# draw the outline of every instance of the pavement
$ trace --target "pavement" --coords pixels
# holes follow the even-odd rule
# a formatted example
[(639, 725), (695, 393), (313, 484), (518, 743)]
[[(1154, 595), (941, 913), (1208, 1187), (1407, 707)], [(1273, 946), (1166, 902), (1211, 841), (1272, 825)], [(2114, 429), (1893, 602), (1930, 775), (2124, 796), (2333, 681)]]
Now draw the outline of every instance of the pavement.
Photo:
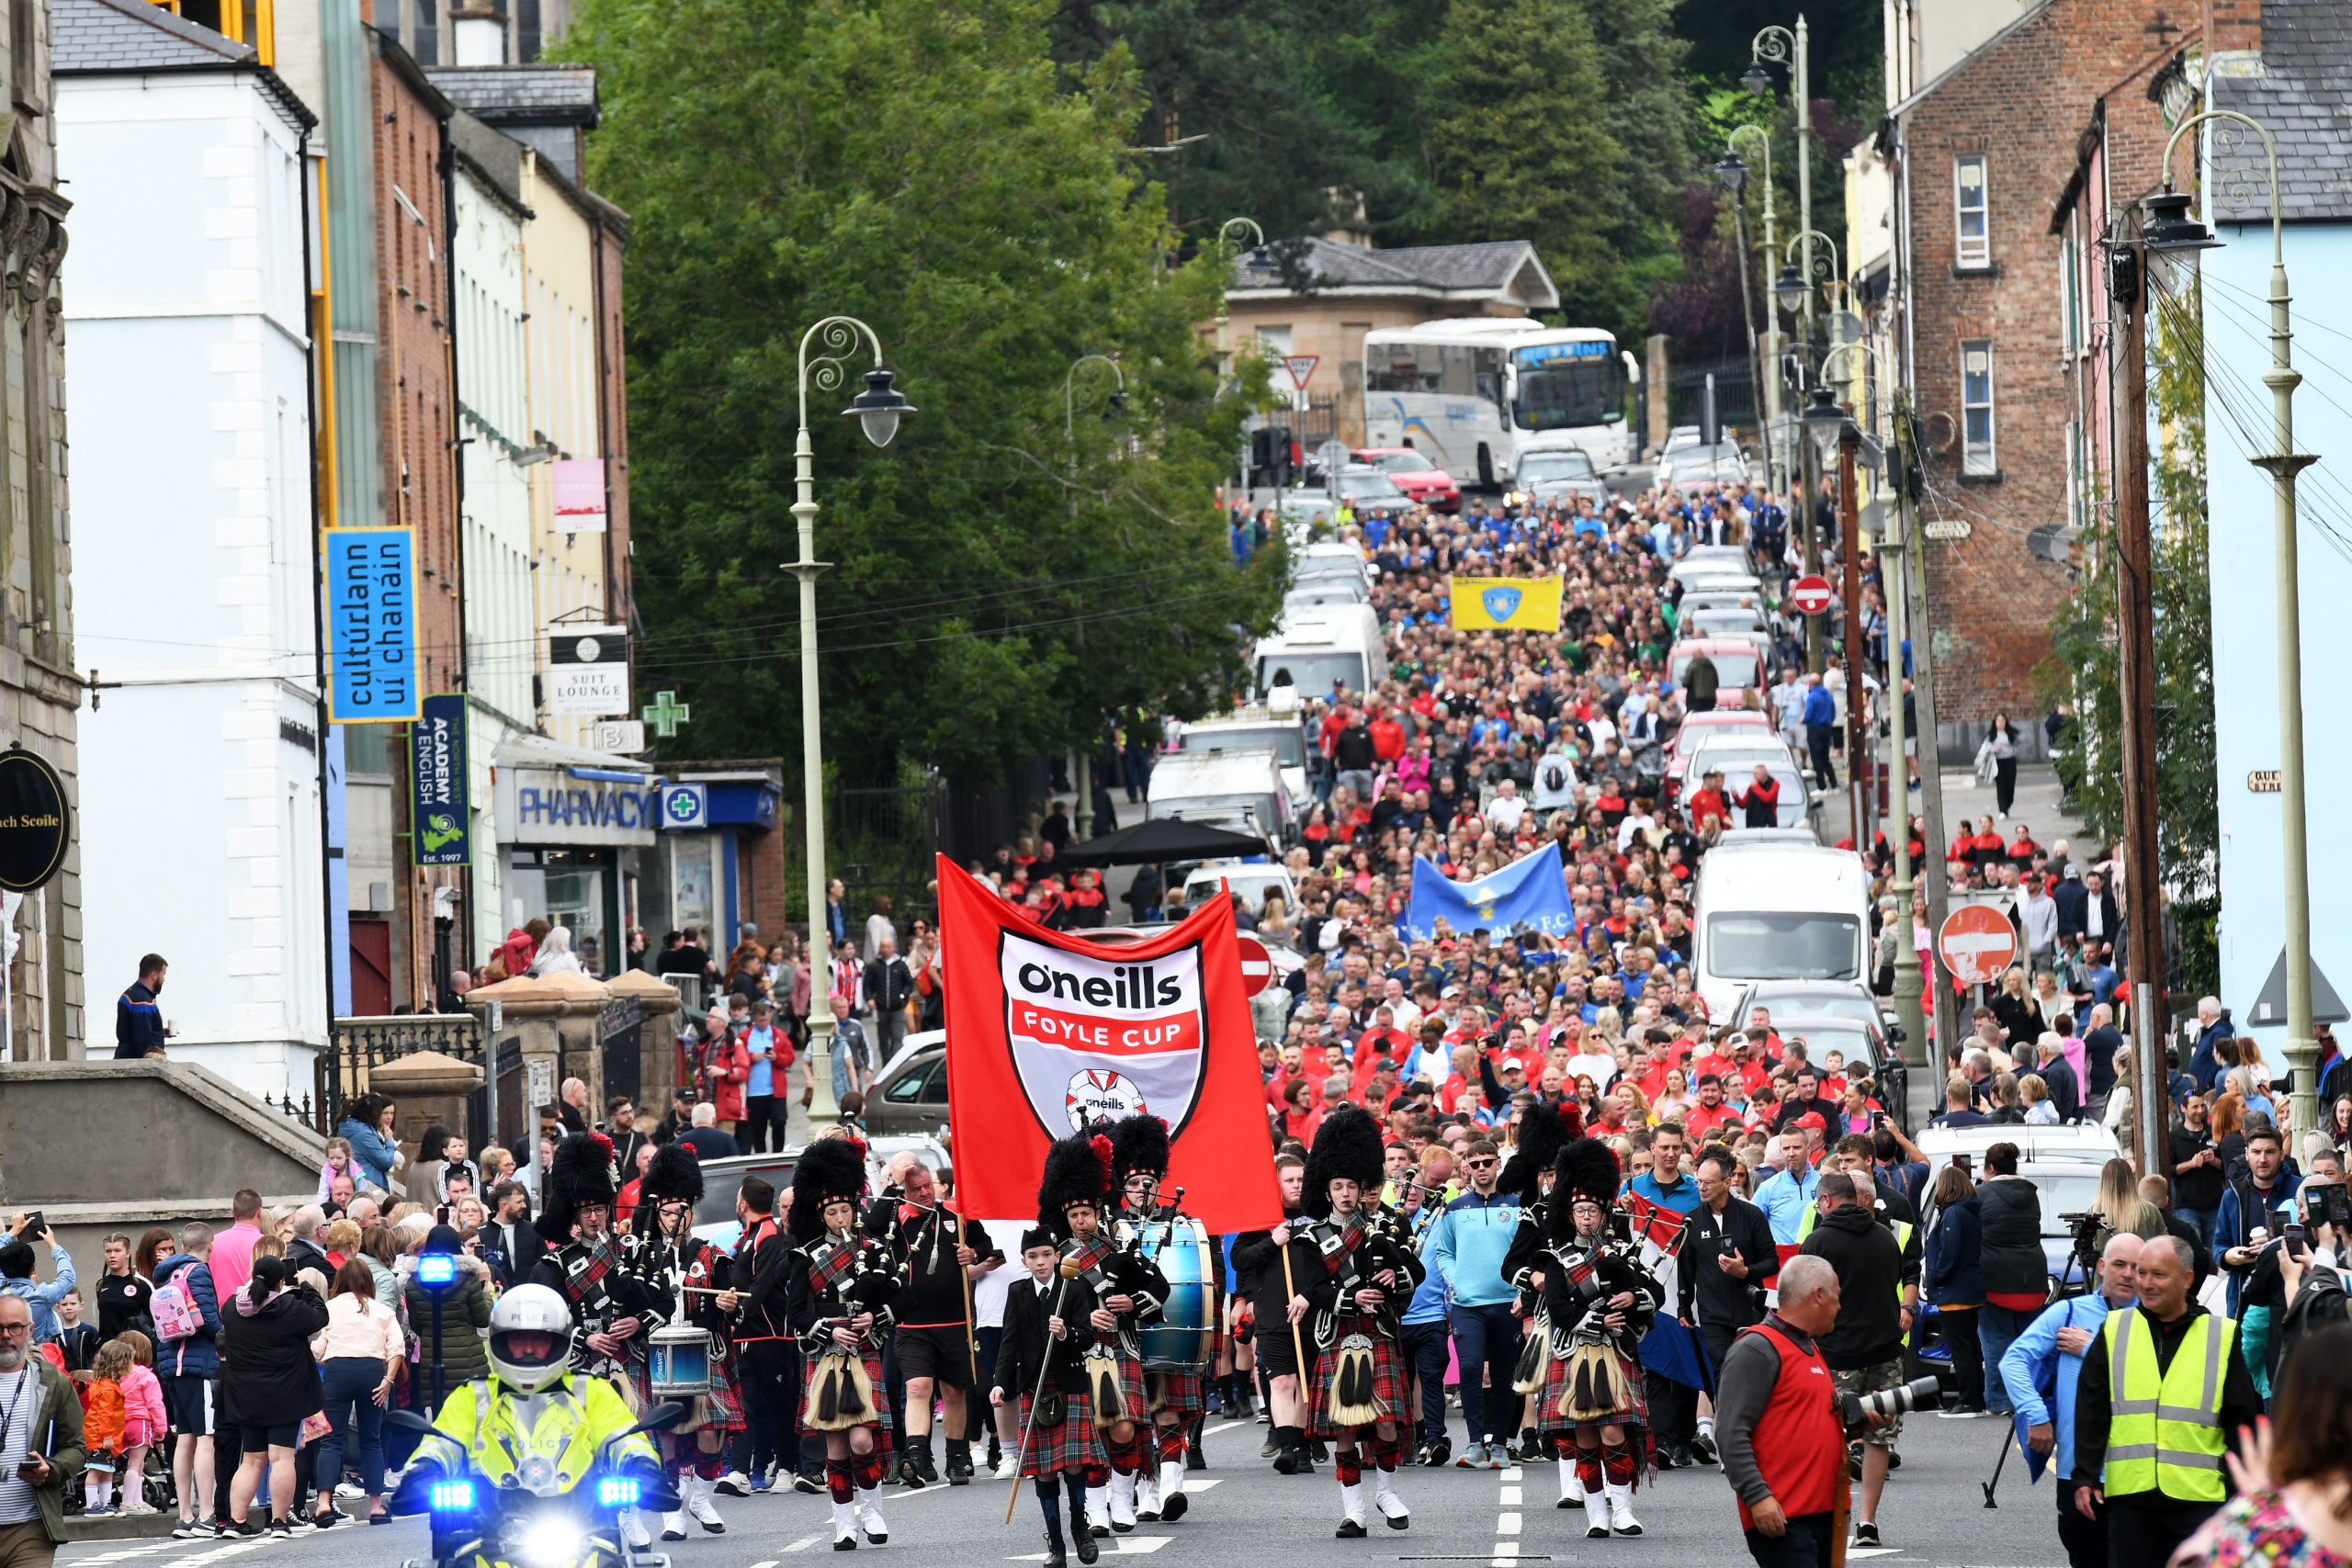
[[(1610, 1564), (1611, 1568), (1679, 1568), (1702, 1559), (1724, 1568), (1747, 1562), (1730, 1493), (1716, 1468), (1673, 1472), (1645, 1486), (1634, 1498), (1644, 1537), (1587, 1540), (1582, 1512), (1555, 1508), (1558, 1483), (1553, 1464), (1492, 1471), (1408, 1470), (1398, 1486), (1412, 1513), (1408, 1532), (1382, 1530), (1375, 1512), (1369, 1540), (1334, 1540), (1340, 1504), (1329, 1466), (1315, 1477), (1281, 1477), (1257, 1457), (1263, 1428), (1247, 1422), (1210, 1424), (1205, 1448), (1211, 1469), (1191, 1474), (1192, 1511), (1177, 1525), (1148, 1525), (1102, 1543), (1105, 1562), (1163, 1553), (1198, 1568), (1361, 1568), (1367, 1563), (1456, 1562), (1510, 1568), (1521, 1562)], [(2014, 1456), (2001, 1475), (1997, 1510), (1986, 1511), (1982, 1484), (1991, 1474), (2006, 1425), (1988, 1419), (1913, 1419), (1901, 1439), (1905, 1467), (1891, 1478), (1879, 1519), (1885, 1546), (1847, 1554), (1902, 1568), (2055, 1568), (2065, 1562), (2056, 1538), (2051, 1482), (2030, 1487)], [(855, 1559), (977, 1568), (979, 1563), (1042, 1562), (1042, 1531), (1034, 1495), (1024, 1484), (1005, 1524), (1008, 1483), (982, 1481), (969, 1487), (885, 1488), (880, 1505), (890, 1535), (884, 1547), (860, 1546)], [(406, 1519), (388, 1528), (353, 1526), (282, 1541), (187, 1542), (166, 1540), (65, 1546), (56, 1561), (69, 1568), (127, 1564), (134, 1568), (267, 1568), (273, 1561), (324, 1568), (385, 1568), (429, 1551), (424, 1521)], [(718, 1499), (729, 1531), (670, 1545), (672, 1568), (782, 1568), (784, 1558), (831, 1553), (825, 1499), (786, 1492), (752, 1499)]]

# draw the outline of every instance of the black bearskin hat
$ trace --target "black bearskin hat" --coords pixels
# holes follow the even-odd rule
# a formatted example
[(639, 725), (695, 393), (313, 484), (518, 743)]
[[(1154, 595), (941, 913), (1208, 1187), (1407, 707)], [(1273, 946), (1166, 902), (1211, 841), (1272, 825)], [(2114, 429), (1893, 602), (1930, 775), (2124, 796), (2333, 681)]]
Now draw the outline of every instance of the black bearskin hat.
[(1057, 1242), (1054, 1233), (1043, 1226), (1032, 1226), (1024, 1229), (1020, 1240), (1020, 1251), (1024, 1254), (1032, 1248), (1042, 1247), (1056, 1247)]
[(613, 1145), (605, 1135), (596, 1133), (575, 1133), (565, 1138), (553, 1151), (547, 1179), (547, 1199), (533, 1224), (543, 1239), (559, 1247), (569, 1244), (580, 1207), (595, 1205), (609, 1206), (614, 1202), (618, 1186)]
[(1564, 1112), (1549, 1101), (1539, 1100), (1526, 1111), (1521, 1121), (1516, 1147), (1498, 1179), (1498, 1191), (1517, 1196), (1523, 1204), (1535, 1202), (1540, 1197), (1539, 1173), (1552, 1168), (1562, 1147), (1583, 1134), (1581, 1113), (1572, 1105)]
[(1046, 1152), (1038, 1194), (1038, 1224), (1058, 1240), (1072, 1234), (1064, 1210), (1072, 1203), (1084, 1202), (1102, 1209), (1114, 1157), (1111, 1137), (1102, 1132), (1093, 1132), (1057, 1140)]
[(663, 1200), (683, 1199), (690, 1202), (699, 1202), (705, 1192), (705, 1181), (698, 1156), (691, 1146), (677, 1142), (657, 1148), (639, 1185), (642, 1201), (649, 1205)]
[(1108, 1126), (1114, 1150), (1112, 1183), (1114, 1193), (1123, 1192), (1129, 1175), (1139, 1170), (1165, 1179), (1170, 1165), (1170, 1143), (1167, 1123), (1156, 1115), (1136, 1114), (1116, 1120)]
[(1556, 1178), (1553, 1196), (1546, 1208), (1546, 1226), (1554, 1240), (1566, 1240), (1576, 1234), (1573, 1210), (1576, 1198), (1589, 1195), (1606, 1211), (1613, 1208), (1619, 1190), (1620, 1173), (1615, 1153), (1605, 1144), (1592, 1137), (1580, 1137), (1568, 1142), (1559, 1152), (1555, 1166)]
[(826, 1233), (822, 1210), (831, 1201), (845, 1201), (862, 1207), (868, 1189), (865, 1145), (851, 1137), (831, 1137), (812, 1142), (802, 1151), (795, 1168), (787, 1227), (795, 1244), (804, 1246), (821, 1238)]
[(1316, 1134), (1306, 1163), (1301, 1205), (1309, 1218), (1327, 1219), (1331, 1210), (1328, 1183), (1340, 1178), (1353, 1179), (1364, 1194), (1367, 1204), (1376, 1202), (1385, 1179), (1385, 1143), (1378, 1121), (1362, 1107), (1343, 1103), (1327, 1115)]

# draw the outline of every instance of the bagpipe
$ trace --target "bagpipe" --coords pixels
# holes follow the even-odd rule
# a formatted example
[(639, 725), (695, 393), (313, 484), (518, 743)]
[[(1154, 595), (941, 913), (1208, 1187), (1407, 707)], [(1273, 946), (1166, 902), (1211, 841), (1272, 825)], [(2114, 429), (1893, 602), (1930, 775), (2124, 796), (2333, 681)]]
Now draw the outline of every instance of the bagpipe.
[(857, 1349), (846, 1348), (831, 1337), (831, 1327), (862, 1313), (879, 1314), (901, 1284), (888, 1247), (854, 1231), (842, 1238), (829, 1235), (805, 1248), (809, 1294), (836, 1307), (836, 1318), (818, 1320), (821, 1335), (808, 1373), (812, 1393), (808, 1426), (820, 1431), (839, 1431), (876, 1422), (876, 1387), (880, 1343), (879, 1321), (861, 1335)]
[[(1361, 1314), (1353, 1300), (1359, 1291), (1369, 1288), (1384, 1291), (1384, 1303), (1371, 1315), (1383, 1332), (1396, 1333), (1398, 1296), (1408, 1296), (1420, 1276), (1418, 1257), (1401, 1235), (1376, 1214), (1360, 1211), (1343, 1223), (1329, 1220), (1312, 1223), (1307, 1233), (1322, 1261), (1326, 1275), (1337, 1290), (1334, 1310), (1317, 1314), (1315, 1338), (1319, 1348), (1330, 1349), (1340, 1316)], [(1384, 1286), (1377, 1281), (1382, 1273), (1392, 1273), (1395, 1283)]]

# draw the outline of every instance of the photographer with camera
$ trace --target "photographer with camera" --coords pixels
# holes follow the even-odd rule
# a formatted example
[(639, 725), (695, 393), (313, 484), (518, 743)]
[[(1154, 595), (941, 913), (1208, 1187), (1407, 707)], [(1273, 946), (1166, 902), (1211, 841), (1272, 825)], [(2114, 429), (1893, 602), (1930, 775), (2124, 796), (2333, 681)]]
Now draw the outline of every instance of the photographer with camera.
[(2025, 1442), (2035, 1451), (2046, 1455), (2057, 1476), (2058, 1535), (2073, 1568), (2107, 1568), (2109, 1558), (2105, 1519), (2087, 1517), (2075, 1508), (2072, 1488), (2062, 1482), (2072, 1473), (2076, 1430), (2078, 1385), (2082, 1365), (2110, 1313), (2134, 1304), (2138, 1290), (2136, 1263), (2144, 1243), (2137, 1235), (2121, 1233), (2110, 1235), (2094, 1267), (2095, 1290), (2051, 1303), (2013, 1342), (1996, 1368), (2026, 1427)]
[(2077, 1385), (2071, 1486), (2080, 1517), (2107, 1525), (2110, 1562), (2162, 1564), (2224, 1499), (2230, 1487), (2222, 1459), (2240, 1431), (2260, 1418), (2262, 1403), (2240, 1350), (2237, 1324), (2209, 1313), (2188, 1295), (2193, 1269), (2190, 1249), (2170, 1235), (2144, 1242), (2136, 1263), (2139, 1305), (2110, 1312), (2083, 1362)]
[(2245, 1308), (2268, 1312), (2271, 1329), (2263, 1348), (2266, 1372), (2275, 1391), (2280, 1369), (2295, 1342), (2317, 1325), (2347, 1319), (2346, 1278), (2340, 1268), (2352, 1224), (2352, 1195), (2345, 1186), (2339, 1155), (2329, 1147), (2313, 1153), (2311, 1170), (2292, 1201), (2281, 1206), (2276, 1217), (2278, 1233), (2261, 1247), (2246, 1277), (2242, 1301)]
[(1715, 1399), (1718, 1439), (1724, 1476), (1736, 1492), (1746, 1541), (1759, 1568), (1826, 1568), (1832, 1560), (1839, 1504), (1848, 1492), (1843, 1439), (1876, 1428), (1933, 1390), (1933, 1379), (1862, 1397), (1842, 1393), (1824, 1398), (1825, 1341), (1841, 1316), (1841, 1286), (1837, 1269), (1821, 1256), (1793, 1257), (1779, 1272), (1777, 1307), (1738, 1335), (1723, 1360)]
[[(1841, 1295), (1833, 1325), (1822, 1339), (1821, 1351), (1840, 1393), (1867, 1394), (1903, 1385), (1903, 1348), (1914, 1319), (1919, 1265), (1906, 1261), (1905, 1246), (1886, 1225), (1878, 1223), (1867, 1180), (1842, 1170), (1822, 1175), (1815, 1198), (1821, 1219), (1802, 1247), (1800, 1256), (1820, 1258), (1834, 1269)], [(1861, 1501), (1855, 1518), (1853, 1544), (1866, 1548), (1882, 1545), (1875, 1515), (1902, 1425), (1899, 1415), (1872, 1427), (1863, 1438)]]

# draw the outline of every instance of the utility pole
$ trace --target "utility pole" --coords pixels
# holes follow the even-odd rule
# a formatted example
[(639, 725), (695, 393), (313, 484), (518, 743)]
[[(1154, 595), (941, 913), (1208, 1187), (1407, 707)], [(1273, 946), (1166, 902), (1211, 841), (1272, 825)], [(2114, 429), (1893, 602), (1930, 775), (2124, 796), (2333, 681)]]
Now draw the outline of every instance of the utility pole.
[[(1911, 633), (1913, 677), (1919, 728), (1918, 746), (1922, 778), (1922, 810), (1928, 864), (1923, 873), (1931, 933), (1939, 931), (1949, 910), (1949, 875), (1942, 871), (1944, 848), (1948, 841), (1942, 792), (1932, 625), (1928, 610), (1931, 599), (1926, 531), (1922, 526), (1917, 570), (1905, 587), (1917, 597), (1905, 604), (1905, 618)], [(1960, 1037), (1957, 1004), (1949, 987), (1931, 981), (1928, 998), (1939, 1044), (1948, 1045)], [(1917, 462), (1916, 416), (1905, 403), (1897, 412), (1905, 423), (1905, 441)]]
[(1847, 790), (1852, 841), (1858, 853), (1868, 856), (1869, 804), (1874, 785), (1864, 771), (1875, 764), (1867, 749), (1867, 690), (1860, 653), (1860, 572), (1857, 465), (1860, 432), (1849, 409), (1839, 436), (1839, 515), (1844, 621), (1842, 643), (1847, 704)]
[[(1898, 936), (1894, 964), (1894, 997), (1898, 1021), (1904, 1032), (1902, 1050), (1905, 1063), (1931, 1080), (1926, 1103), (1930, 1109), (1939, 1102), (1941, 1085), (1924, 1070), (1931, 1064), (1922, 1007), (1922, 976), (1914, 935), (1916, 888), (1910, 854), (1907, 784), (1904, 782), (1906, 724), (1902, 692), (1902, 643), (1909, 621), (1905, 564), (1909, 547), (1914, 461), (1907, 393), (1895, 389), (1891, 478), (1894, 514), (1879, 547), (1887, 570), (1891, 754), (1890, 793), (1902, 808), (1893, 813), (1892, 836)], [(1937, 851), (1932, 840), (1926, 845), (1931, 856)]]
[(2157, 818), (2152, 559), (2148, 484), (2145, 250), (2137, 207), (2124, 208), (2109, 244), (2116, 449), (2114, 527), (2118, 585), (2117, 612), (2125, 883), (2131, 911), (2125, 922), (2139, 1169), (2171, 1176), (2165, 1108), (2169, 1104), (2161, 1011), (2163, 953)]

